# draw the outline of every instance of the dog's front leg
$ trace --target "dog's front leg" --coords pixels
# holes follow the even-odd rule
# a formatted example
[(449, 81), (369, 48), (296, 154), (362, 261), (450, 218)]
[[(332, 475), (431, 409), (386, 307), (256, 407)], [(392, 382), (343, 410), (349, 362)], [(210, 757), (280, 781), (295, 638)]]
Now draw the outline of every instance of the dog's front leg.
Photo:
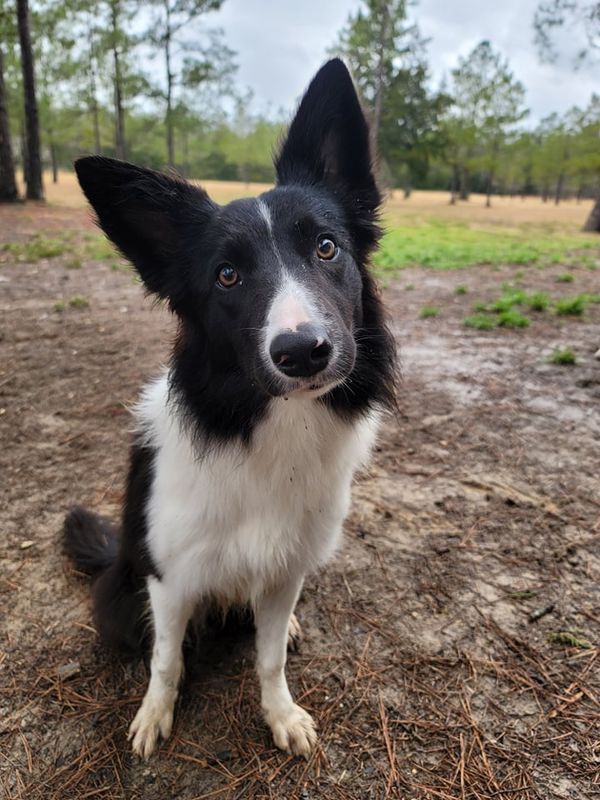
[(148, 578), (148, 585), (151, 613), (154, 632), (154, 642), (151, 663), (151, 678), (143, 701), (129, 729), (128, 739), (133, 739), (132, 746), (135, 753), (146, 759), (150, 756), (155, 748), (159, 735), (164, 739), (169, 736), (172, 728), (174, 708), (183, 667), (182, 645), (187, 623), (193, 609), (188, 599), (184, 598), (176, 586), (154, 578)]
[(299, 706), (295, 704), (289, 691), (285, 675), (289, 623), (297, 600), (302, 583), (302, 579), (291, 579), (288, 584), (263, 596), (257, 605), (255, 617), (257, 636), (257, 670), (260, 682), (262, 707), (265, 718), (271, 729), (276, 746), (293, 754), (308, 757), (316, 741), (315, 725), (310, 715)]

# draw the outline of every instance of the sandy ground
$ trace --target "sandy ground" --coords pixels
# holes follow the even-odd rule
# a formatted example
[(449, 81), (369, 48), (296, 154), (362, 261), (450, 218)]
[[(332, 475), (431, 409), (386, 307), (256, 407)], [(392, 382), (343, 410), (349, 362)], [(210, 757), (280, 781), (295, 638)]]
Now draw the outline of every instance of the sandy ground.
[[(127, 409), (143, 380), (155, 373), (166, 353), (172, 321), (146, 298), (129, 271), (111, 269), (108, 263), (88, 262), (75, 271), (62, 256), (35, 264), (4, 262), (0, 267), (0, 471), (3, 491), (0, 506), (0, 786), (7, 800), (226, 798), (461, 800), (560, 800), (598, 797), (600, 790), (600, 480), (598, 471), (600, 363), (593, 355), (600, 346), (600, 306), (592, 304), (581, 319), (539, 313), (528, 329), (477, 332), (461, 324), (474, 301), (496, 299), (502, 282), (517, 277), (523, 267), (477, 268), (447, 273), (410, 269), (385, 292), (404, 367), (398, 415), (386, 422), (371, 470), (358, 478), (342, 550), (325, 573), (308, 581), (297, 611), (306, 636), (300, 652), (290, 657), (288, 673), (293, 692), (317, 719), (321, 746), (308, 763), (275, 751), (259, 712), (250, 632), (212, 631), (186, 657), (186, 673), (172, 737), (147, 764), (130, 755), (125, 732), (145, 689), (148, 668), (143, 661), (122, 661), (99, 646), (91, 623), (88, 586), (63, 559), (58, 539), (66, 507), (77, 501), (114, 517), (120, 505), (130, 420)], [(84, 211), (20, 208), (0, 213), (0, 241), (25, 239), (38, 229), (88, 229)], [(522, 285), (560, 295), (600, 291), (600, 273), (575, 264), (523, 271)], [(571, 346), (579, 358), (575, 367), (551, 366), (545, 359), (556, 346)], [(56, 299), (85, 295), (90, 306), (53, 311)], [(441, 308), (438, 318), (419, 319), (424, 304)], [(565, 287), (554, 279), (570, 267), (575, 281)], [(454, 294), (458, 283), (470, 288), (466, 295)]]

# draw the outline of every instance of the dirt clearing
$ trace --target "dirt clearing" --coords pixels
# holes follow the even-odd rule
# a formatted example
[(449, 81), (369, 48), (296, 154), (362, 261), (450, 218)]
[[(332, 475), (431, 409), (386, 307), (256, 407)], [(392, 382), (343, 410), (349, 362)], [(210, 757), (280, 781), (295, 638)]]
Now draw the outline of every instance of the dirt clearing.
[[(91, 623), (88, 587), (60, 555), (59, 534), (66, 507), (78, 501), (112, 517), (118, 514), (127, 453), (128, 410), (142, 381), (156, 372), (166, 354), (173, 325), (165, 312), (146, 299), (132, 273), (117, 262), (60, 255), (27, 264), (4, 253), (0, 267), (0, 389), (1, 469), (0, 788), (9, 800), (264, 798), (311, 800), (351, 798), (560, 800), (598, 797), (600, 790), (600, 479), (599, 474), (600, 304), (589, 301), (581, 315), (531, 311), (529, 328), (470, 329), (463, 322), (475, 303), (493, 304), (506, 282), (558, 298), (600, 294), (600, 271), (576, 262), (541, 269), (505, 266), (452, 271), (406, 270), (385, 290), (404, 365), (399, 416), (386, 423), (371, 470), (357, 481), (343, 548), (328, 570), (307, 583), (297, 611), (306, 636), (300, 652), (289, 657), (288, 678), (296, 697), (317, 719), (321, 747), (308, 763), (275, 751), (259, 711), (251, 634), (237, 631), (214, 632), (186, 656), (186, 674), (172, 737), (147, 764), (130, 755), (125, 733), (146, 686), (147, 665), (119, 660), (99, 646)], [(83, 210), (17, 208), (0, 215), (0, 240), (27, 241), (40, 226), (46, 235), (66, 228), (83, 237), (91, 229)], [(571, 367), (548, 363), (549, 355), (570, 348), (577, 360)], [(423, 307), (436, 308), (436, 315), (420, 318)]]

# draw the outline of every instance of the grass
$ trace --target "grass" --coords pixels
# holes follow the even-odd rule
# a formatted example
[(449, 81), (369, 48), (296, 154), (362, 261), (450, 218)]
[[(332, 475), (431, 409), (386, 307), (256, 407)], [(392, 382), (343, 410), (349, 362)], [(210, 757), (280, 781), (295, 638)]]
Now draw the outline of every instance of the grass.
[(523, 328), (529, 326), (530, 320), (518, 311), (512, 308), (500, 312), (498, 316), (498, 323), (500, 326), (514, 328)]
[(59, 238), (48, 237), (42, 234), (36, 234), (26, 241), (20, 242), (9, 242), (0, 246), (0, 251), (9, 254), (12, 258), (18, 262), (27, 263), (36, 263), (43, 259), (54, 258), (65, 254), (70, 251), (70, 244), (63, 239)]
[(89, 307), (90, 304), (88, 299), (80, 295), (76, 295), (72, 297), (68, 301), (70, 307), (80, 309)]
[(572, 365), (576, 364), (576, 355), (573, 350), (569, 348), (566, 348), (561, 350), (559, 349), (554, 351), (548, 358), (548, 363), (556, 365)]
[(114, 258), (115, 254), (115, 248), (105, 236), (101, 235), (97, 235), (88, 238), (84, 248), (85, 257), (91, 260), (98, 261)]
[(570, 283), (574, 281), (574, 275), (571, 273), (562, 273), (556, 277), (556, 282), (563, 283)]
[(597, 247), (597, 237), (582, 234), (576, 235), (550, 231), (540, 226), (530, 226), (526, 228), (475, 228), (465, 222), (459, 223), (441, 219), (431, 218), (411, 225), (399, 224), (388, 231), (375, 258), (376, 266), (381, 273), (395, 272), (411, 265), (424, 266), (439, 269), (455, 269), (481, 264), (499, 265), (509, 263), (522, 265), (559, 263), (575, 251), (584, 251)]
[(421, 309), (419, 313), (419, 317), (423, 319), (437, 317), (441, 311), (436, 307), (430, 306), (426, 306)]
[(557, 300), (554, 307), (557, 314), (560, 315), (564, 315), (579, 316), (583, 314), (587, 301), (587, 296), (583, 294), (568, 298), (564, 298)]
[(550, 303), (550, 298), (548, 294), (544, 292), (538, 291), (527, 296), (525, 300), (525, 304), (531, 311), (543, 311), (547, 309)]
[(457, 285), (455, 289), (455, 294), (458, 295), (465, 295), (467, 294), (469, 290), (467, 286), (460, 284), (462, 285)]
[[(525, 307), (531, 311), (542, 312), (551, 307), (551, 299), (548, 293), (541, 291), (530, 293), (505, 282), (502, 286), (503, 294), (492, 303), (478, 302), (473, 305), (473, 310), (477, 313), (464, 319), (465, 326), (483, 330), (489, 330), (497, 325), (516, 328), (527, 327), (530, 323), (530, 319), (514, 307), (517, 306)], [(600, 294), (583, 293), (572, 297), (559, 298), (554, 303), (553, 307), (556, 314), (566, 316), (582, 316), (588, 303), (600, 303)], [(566, 361), (552, 363), (575, 363)]]
[(580, 636), (578, 632), (566, 631), (560, 631), (558, 632), (550, 633), (548, 637), (550, 642), (576, 648), (585, 649), (592, 649), (592, 643), (587, 639)]
[(468, 316), (464, 318), (464, 324), (469, 327), (479, 330), (490, 330), (494, 328), (498, 325), (498, 319), (495, 317), (488, 314), (478, 314), (474, 315)]

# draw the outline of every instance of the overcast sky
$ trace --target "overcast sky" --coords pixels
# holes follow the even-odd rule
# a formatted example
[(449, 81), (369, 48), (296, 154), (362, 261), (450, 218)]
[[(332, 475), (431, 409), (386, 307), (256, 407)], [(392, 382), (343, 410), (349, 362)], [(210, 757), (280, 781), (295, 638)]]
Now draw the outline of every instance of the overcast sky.
[[(224, 28), (227, 44), (237, 52), (239, 82), (255, 91), (257, 108), (262, 109), (269, 105), (291, 111), (313, 73), (326, 58), (326, 51), (350, 13), (360, 7), (358, 0), (225, 0), (222, 10), (210, 15), (210, 24)], [(537, 0), (505, 0), (493, 4), (484, 0), (421, 0), (409, 13), (418, 23), (423, 34), (431, 39), (427, 50), (435, 85), (455, 66), (458, 56), (465, 55), (482, 39), (487, 39), (508, 58), (515, 75), (527, 88), (527, 101), (534, 122), (552, 111), (563, 111), (574, 104), (585, 105), (592, 92), (600, 89), (600, 66), (596, 64), (574, 73), (567, 60), (559, 65), (540, 65), (533, 43), (532, 22)]]

